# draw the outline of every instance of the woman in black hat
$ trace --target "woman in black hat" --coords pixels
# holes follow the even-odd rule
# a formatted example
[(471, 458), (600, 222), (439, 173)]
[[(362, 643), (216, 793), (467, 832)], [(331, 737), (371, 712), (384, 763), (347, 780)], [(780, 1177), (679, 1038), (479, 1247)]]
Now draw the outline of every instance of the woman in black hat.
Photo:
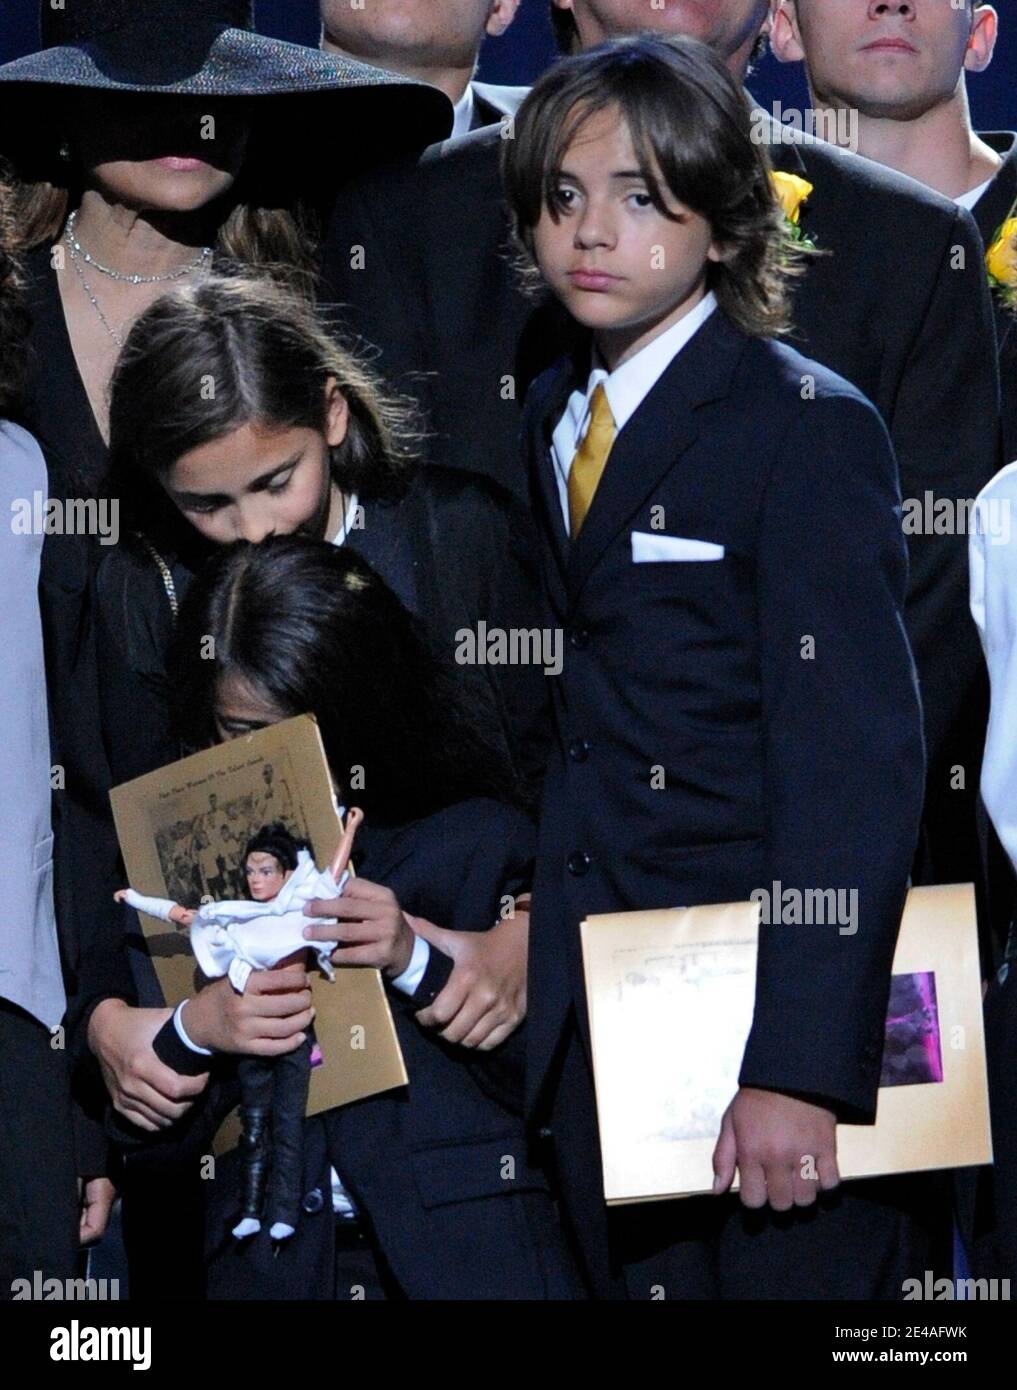
[(250, 0), (78, 0), (57, 10), (43, 0), (39, 10), (43, 49), (0, 68), (0, 150), (16, 174), (15, 214), (34, 289), (35, 340), (30, 351), (30, 415), (38, 415), (39, 435), (78, 482), (93, 486), (104, 472), (105, 388), (119, 348), (133, 320), (170, 284), (196, 277), (221, 258), (298, 279), (311, 270), (306, 217), (327, 208), (338, 181), (337, 169), (322, 160), (322, 131), (343, 132), (342, 173), (377, 154), (425, 144), (447, 133), (450, 103), (432, 88), (348, 59), (252, 33)]

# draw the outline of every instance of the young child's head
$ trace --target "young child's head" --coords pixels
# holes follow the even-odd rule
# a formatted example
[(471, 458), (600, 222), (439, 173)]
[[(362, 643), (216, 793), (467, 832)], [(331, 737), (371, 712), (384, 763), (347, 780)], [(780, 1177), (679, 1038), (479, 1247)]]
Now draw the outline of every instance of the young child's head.
[(782, 215), (771, 185), (767, 153), (754, 141), (747, 99), (718, 56), (695, 39), (645, 36), (610, 44), (559, 62), (538, 80), (516, 115), (514, 139), (505, 142), (503, 173), (518, 238), (548, 286), (580, 323), (593, 330), (608, 357), (625, 357), (686, 314), (711, 289), (725, 313), (742, 331), (759, 336), (786, 328), (785, 245)]
[(398, 490), (408, 469), (413, 441), (405, 409), (387, 397), (361, 361), (339, 344), (305, 301), (268, 280), (213, 277), (162, 296), (136, 321), (116, 365), (111, 385), (110, 444), (114, 488), (124, 494), (137, 527), (157, 526), (166, 503), (207, 539), (219, 544), (293, 532), (330, 540), (341, 523), (340, 491), (372, 499)]
[(511, 797), (514, 777), (502, 761), (482, 715), (466, 704), (461, 681), (441, 665), (418, 625), (389, 588), (353, 548), (289, 536), (220, 550), (191, 584), (181, 608), (169, 665), (179, 728), (189, 747), (241, 736), (306, 712), (315, 717), (339, 796), (354, 800), (371, 822), (402, 824), (476, 794)]
[(247, 890), (251, 900), (262, 902), (274, 899), (297, 866), (299, 851), (310, 848), (307, 842), (294, 838), (280, 821), (262, 827), (248, 842), (244, 854), (244, 868)]

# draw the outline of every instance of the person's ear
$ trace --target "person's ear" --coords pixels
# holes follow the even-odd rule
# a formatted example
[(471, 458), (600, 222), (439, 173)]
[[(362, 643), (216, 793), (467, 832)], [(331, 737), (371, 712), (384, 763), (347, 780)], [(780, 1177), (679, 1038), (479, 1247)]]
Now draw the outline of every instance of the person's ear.
[(711, 242), (707, 252), (707, 260), (716, 264), (721, 264), (730, 259), (731, 253), (730, 249), (717, 242)]
[(505, 33), (515, 18), (521, 0), (493, 0), (486, 26), (487, 36), (498, 37)]
[(971, 29), (964, 61), (964, 70), (977, 73), (984, 71), (991, 63), (998, 32), (998, 15), (991, 5), (985, 5), (974, 10)]
[(798, 28), (796, 8), (796, 0), (778, 0), (773, 16), (772, 25), (769, 40), (771, 50), (779, 62), (788, 63), (805, 61), (805, 52)]
[(326, 407), (325, 436), (327, 444), (331, 447), (336, 447), (344, 441), (347, 435), (349, 426), (349, 403), (339, 388), (336, 378), (330, 376), (325, 383)]

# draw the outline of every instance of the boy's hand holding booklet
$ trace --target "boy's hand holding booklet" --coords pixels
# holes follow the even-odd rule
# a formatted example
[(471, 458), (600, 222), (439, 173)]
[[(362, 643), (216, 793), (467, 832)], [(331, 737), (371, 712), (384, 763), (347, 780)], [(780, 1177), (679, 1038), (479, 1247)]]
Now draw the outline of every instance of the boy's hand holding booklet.
[[(755, 902), (593, 916), (581, 928), (607, 1205), (711, 1193), (714, 1189), (713, 1158), (725, 1112), (738, 1091), (738, 1076), (753, 1014), (760, 908)], [(895, 954), (875, 1125), (837, 1125), (837, 1164), (842, 1179), (985, 1164), (992, 1161), (986, 1080), (981, 988), (973, 887), (959, 884), (910, 890)], [(802, 1177), (823, 1185), (823, 1173), (808, 1169), (815, 1156), (802, 1154)]]

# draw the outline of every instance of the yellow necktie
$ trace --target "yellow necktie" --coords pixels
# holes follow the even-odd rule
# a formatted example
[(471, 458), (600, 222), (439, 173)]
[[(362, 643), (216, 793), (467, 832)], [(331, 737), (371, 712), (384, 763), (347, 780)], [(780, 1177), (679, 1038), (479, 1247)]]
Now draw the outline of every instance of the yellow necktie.
[(591, 411), (588, 429), (574, 457), (568, 479), (567, 489), (571, 537), (577, 536), (584, 522), (599, 483), (617, 432), (604, 387), (602, 382), (596, 387), (591, 400)]

